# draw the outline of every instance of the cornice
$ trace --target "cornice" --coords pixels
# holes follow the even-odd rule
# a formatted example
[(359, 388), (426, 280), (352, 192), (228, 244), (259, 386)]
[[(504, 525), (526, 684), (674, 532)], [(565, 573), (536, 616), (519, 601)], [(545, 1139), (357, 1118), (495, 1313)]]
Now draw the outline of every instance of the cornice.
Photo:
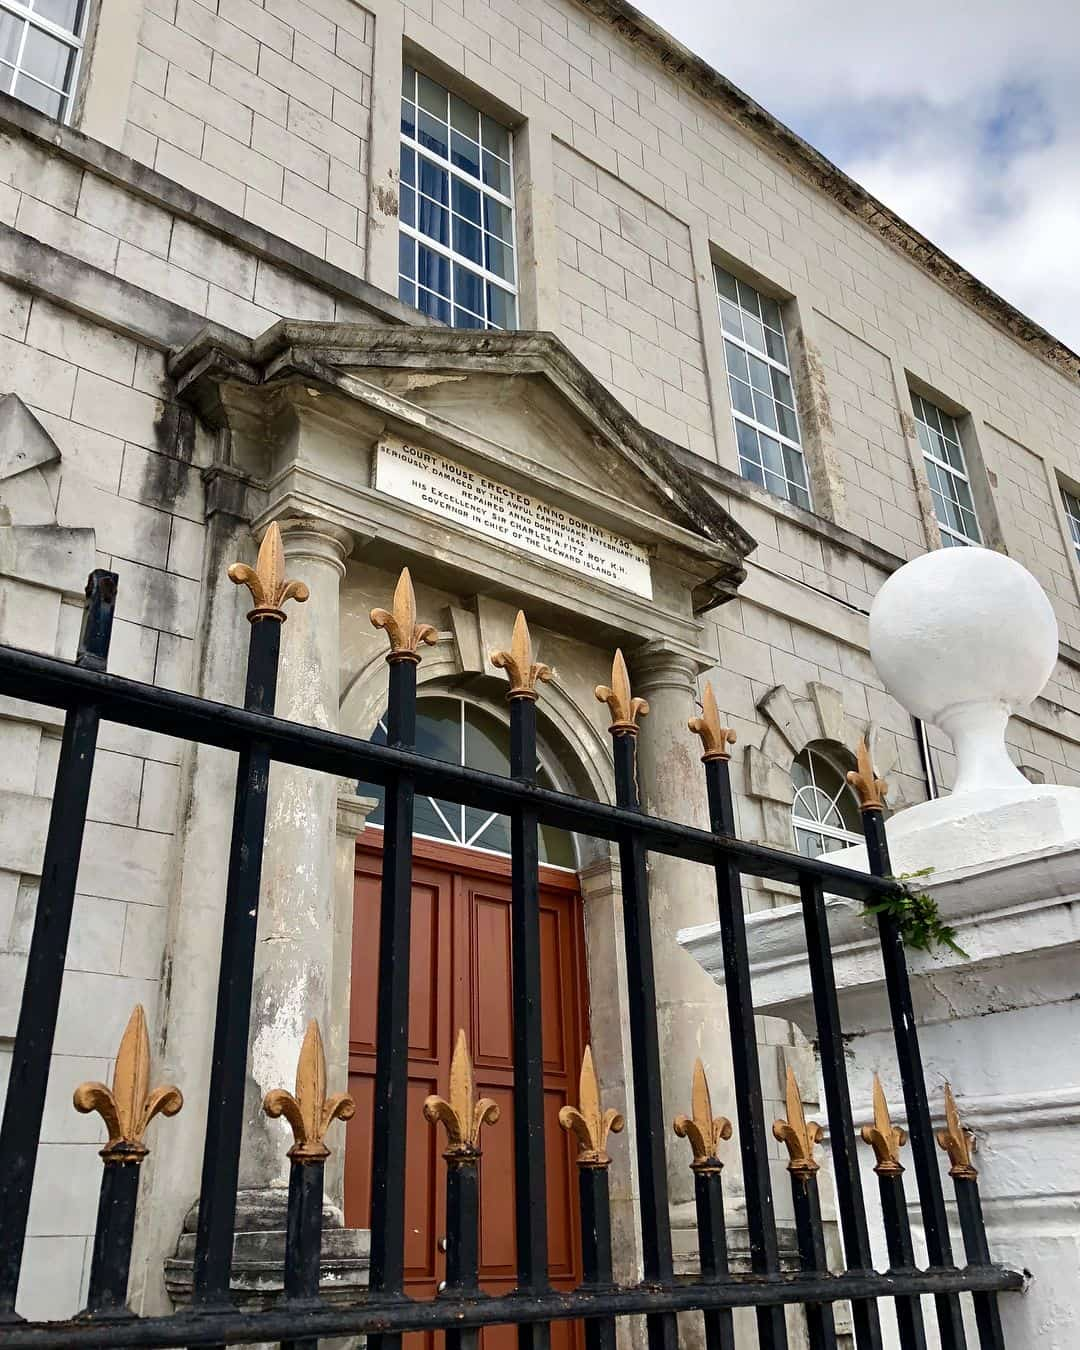
[(949, 291), (1073, 382), (1080, 383), (1080, 355), (996, 293), (706, 62), (625, 0), (576, 0), (583, 10), (611, 27), (702, 98), (718, 107), (728, 118), (792, 170), (856, 218)]

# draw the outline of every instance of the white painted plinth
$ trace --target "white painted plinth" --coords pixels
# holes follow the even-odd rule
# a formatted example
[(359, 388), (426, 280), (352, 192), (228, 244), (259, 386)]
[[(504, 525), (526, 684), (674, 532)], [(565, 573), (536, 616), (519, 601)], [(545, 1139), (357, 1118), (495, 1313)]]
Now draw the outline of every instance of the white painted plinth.
[[(909, 953), (913, 994), (930, 1100), (940, 1114), (945, 1081), (952, 1082), (965, 1123), (977, 1133), (980, 1182), (992, 1255), (1000, 1262), (1032, 1273), (1027, 1293), (1001, 1297), (1008, 1344), (1027, 1350), (1074, 1350), (1080, 1342), (1080, 843), (938, 873), (926, 883), (970, 958)], [(828, 907), (842, 1022), (849, 1038), (847, 1064), (856, 1126), (869, 1121), (872, 1075), (879, 1072), (897, 1123), (903, 1123), (903, 1105), (876, 931), (857, 903), (833, 898)], [(793, 906), (747, 916), (755, 1011), (792, 1020), (812, 1039), (815, 1029), (801, 909)], [(718, 924), (681, 931), (680, 942), (716, 980), (724, 982)], [(886, 1263), (870, 1149), (864, 1157), (864, 1186), (879, 1267)], [(920, 1229), (914, 1176), (909, 1168), (906, 1191), (914, 1230)], [(952, 1197), (944, 1154), (941, 1170), (947, 1196)], [(954, 1252), (963, 1253), (958, 1229), (954, 1230)]]

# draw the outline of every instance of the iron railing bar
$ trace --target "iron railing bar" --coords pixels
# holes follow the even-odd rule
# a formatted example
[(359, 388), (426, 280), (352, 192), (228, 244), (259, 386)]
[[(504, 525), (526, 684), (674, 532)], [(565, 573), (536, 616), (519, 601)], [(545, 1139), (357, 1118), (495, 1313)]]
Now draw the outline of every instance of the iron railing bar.
[[(59, 1007), (101, 715), (95, 703), (78, 700), (67, 705), (32, 933), (9, 1072), (0, 1137), (0, 1318), (14, 1314)], [(89, 577), (76, 665), (61, 663), (69, 672), (89, 667), (96, 675), (104, 670), (109, 651), (117, 588), (116, 574), (96, 569)]]
[[(879, 938), (896, 1053), (905, 1102), (909, 1138), (923, 1222), (923, 1235), (931, 1265), (940, 1269), (953, 1266), (951, 1239), (931, 1117), (905, 949), (897, 918), (885, 911), (878, 915)], [(870, 874), (884, 878), (890, 876), (892, 870), (882, 809), (871, 801), (863, 806), (862, 817)], [(939, 1293), (934, 1300), (942, 1350), (964, 1350), (966, 1339), (960, 1302), (954, 1294)]]
[(827, 893), (868, 902), (894, 896), (899, 888), (895, 882), (684, 824), (651, 818), (640, 811), (591, 801), (509, 778), (447, 763), (346, 735), (236, 708), (121, 677), (76, 668), (69, 663), (0, 645), (0, 694), (60, 709), (91, 701), (99, 706), (102, 719), (237, 752), (259, 741), (272, 760), (345, 777), (386, 784), (402, 772), (413, 777), (418, 792), (509, 815), (519, 805), (534, 811), (542, 824), (613, 841), (632, 831), (647, 850), (713, 866), (728, 859), (745, 874), (797, 885), (803, 876), (817, 879)]
[[(845, 1061), (845, 1049), (824, 898), (819, 882), (805, 877), (800, 887), (818, 1043), (820, 1069), (830, 1128), (830, 1140), (840, 1224), (847, 1267), (859, 1271), (873, 1269), (869, 1235)], [(879, 1314), (875, 1304), (859, 1301), (851, 1306), (857, 1350), (881, 1350), (882, 1340)]]
[[(519, 806), (511, 814), (511, 966), (513, 1063), (515, 1222), (518, 1289), (531, 1295), (549, 1288), (542, 1009), (538, 823), (535, 812)], [(537, 773), (536, 697), (528, 689), (510, 692), (510, 776), (524, 782), (534, 781)], [(518, 1350), (545, 1350), (550, 1343), (549, 1329), (542, 1324), (521, 1324), (518, 1333)]]
[[(193, 1303), (217, 1308), (229, 1302), (242, 1134), (256, 940), (269, 787), (270, 756), (265, 747), (255, 739), (240, 754), (236, 768), (231, 838), (221, 929), (221, 947), (193, 1270)], [(245, 709), (272, 713), (276, 697), (282, 625), (278, 620), (251, 617), (245, 690)]]
[(977, 1267), (963, 1270), (919, 1271), (901, 1276), (885, 1273), (866, 1275), (842, 1274), (812, 1278), (797, 1274), (762, 1277), (736, 1275), (721, 1283), (686, 1282), (664, 1290), (644, 1286), (618, 1287), (608, 1292), (551, 1292), (533, 1299), (512, 1295), (471, 1299), (440, 1298), (424, 1303), (404, 1301), (382, 1305), (373, 1300), (351, 1306), (320, 1301), (307, 1311), (281, 1306), (256, 1312), (179, 1312), (165, 1317), (0, 1324), (0, 1350), (125, 1350), (173, 1350), (184, 1345), (249, 1344), (301, 1336), (322, 1338), (393, 1331), (399, 1332), (610, 1316), (793, 1304), (925, 1294), (972, 1292), (1020, 1292), (1025, 1282), (1022, 1273), (998, 1267)]
[[(399, 1295), (404, 1286), (409, 1005), (413, 839), (415, 786), (410, 776), (397, 774), (388, 781), (384, 801), (384, 842), (380, 891), (375, 1077), (373, 1093), (371, 1175), (371, 1248), (369, 1286), (373, 1291)], [(417, 662), (406, 655), (389, 660), (387, 742), (395, 747), (407, 749), (415, 744)], [(399, 1336), (372, 1337), (369, 1350), (398, 1350)]]
[[(674, 1277), (665, 1144), (666, 1133), (661, 1094), (661, 1072), (646, 854), (636, 833), (627, 830), (619, 840), (624, 946), (627, 977), (627, 1003), (631, 1045), (633, 1104), (644, 1280), (667, 1285)], [(614, 751), (616, 796), (621, 807), (638, 808), (636, 729), (621, 728), (618, 721), (611, 727)], [(647, 1318), (649, 1350), (675, 1350), (679, 1343), (677, 1320), (669, 1314), (654, 1313)]]
[[(771, 1278), (781, 1269), (766, 1130), (744, 914), (741, 874), (734, 861), (717, 859), (715, 867), (715, 881), (722, 942), (734, 1090), (751, 1267), (757, 1276)], [(717, 831), (733, 835), (735, 826), (728, 758), (721, 756), (704, 758), (710, 824)], [(758, 1341), (763, 1350), (785, 1350), (788, 1342), (783, 1312), (763, 1306), (757, 1313)]]

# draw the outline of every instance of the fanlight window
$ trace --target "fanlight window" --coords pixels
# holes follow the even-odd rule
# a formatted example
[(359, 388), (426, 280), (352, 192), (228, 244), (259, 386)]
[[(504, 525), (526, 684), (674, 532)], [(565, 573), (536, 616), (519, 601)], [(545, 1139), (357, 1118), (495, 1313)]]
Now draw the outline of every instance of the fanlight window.
[[(421, 698), (417, 705), (416, 752), (462, 766), (508, 777), (510, 769), (509, 727), (488, 712), (457, 697)], [(416, 836), (506, 855), (510, 854), (510, 826), (508, 817), (430, 797), (416, 796), (414, 812), (414, 832)], [(542, 825), (539, 829), (540, 862), (575, 870), (576, 864), (571, 836), (564, 831)], [(359, 795), (378, 798), (379, 806), (367, 817), (370, 824), (383, 825), (383, 787), (363, 782), (358, 784)], [(387, 734), (385, 719), (381, 718), (370, 739), (375, 744), (386, 744)], [(541, 760), (538, 777), (541, 786), (555, 788), (554, 778)]]
[(792, 779), (795, 791), (792, 807), (792, 823), (796, 849), (804, 856), (813, 858), (863, 841), (860, 810), (857, 797), (847, 783), (845, 771), (823, 747), (813, 746), (802, 751), (792, 764)]

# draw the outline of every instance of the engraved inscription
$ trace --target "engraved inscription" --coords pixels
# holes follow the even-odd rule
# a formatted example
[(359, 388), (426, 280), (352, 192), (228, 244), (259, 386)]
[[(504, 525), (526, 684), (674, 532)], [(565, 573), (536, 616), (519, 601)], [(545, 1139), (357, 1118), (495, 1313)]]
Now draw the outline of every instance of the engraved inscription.
[(384, 440), (377, 448), (375, 488), (424, 508), (468, 528), (649, 599), (653, 596), (648, 553), (643, 547), (604, 528), (484, 476), (431, 451), (396, 440)]

